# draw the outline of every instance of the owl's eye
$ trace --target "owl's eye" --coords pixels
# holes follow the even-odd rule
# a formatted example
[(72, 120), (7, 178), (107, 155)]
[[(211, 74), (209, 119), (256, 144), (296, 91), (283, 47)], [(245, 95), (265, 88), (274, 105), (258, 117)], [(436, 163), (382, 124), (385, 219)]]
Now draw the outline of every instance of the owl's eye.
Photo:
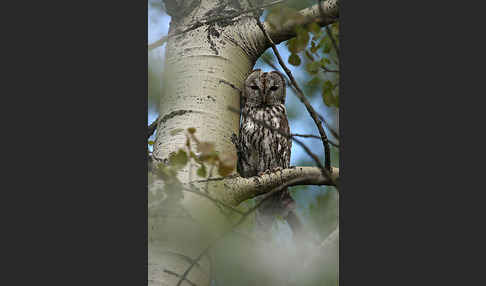
[(269, 88), (271, 89), (269, 90), (274, 91), (278, 89), (278, 86), (273, 86)]
[(254, 90), (258, 90), (260, 88), (258, 86), (254, 85), (250, 87)]

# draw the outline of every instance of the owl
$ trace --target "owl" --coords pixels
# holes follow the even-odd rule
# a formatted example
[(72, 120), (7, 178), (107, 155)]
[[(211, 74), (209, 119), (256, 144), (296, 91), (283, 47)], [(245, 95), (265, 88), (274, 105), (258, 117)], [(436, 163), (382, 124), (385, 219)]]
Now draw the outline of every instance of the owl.
[[(289, 167), (292, 140), (254, 121), (253, 119), (264, 122), (268, 125), (285, 133), (290, 134), (285, 105), (286, 93), (286, 85), (283, 75), (277, 71), (265, 72), (255, 70), (245, 79), (241, 100), (241, 115), (239, 130), (239, 138), (232, 138), (237, 148), (238, 157), (237, 170), (242, 177), (249, 177), (260, 175), (265, 172)], [(272, 196), (257, 210), (257, 226), (264, 231), (269, 231), (275, 216), (285, 217), (295, 232), (299, 224), (294, 213), (289, 216), (290, 212), (295, 208), (295, 203), (286, 189)]]

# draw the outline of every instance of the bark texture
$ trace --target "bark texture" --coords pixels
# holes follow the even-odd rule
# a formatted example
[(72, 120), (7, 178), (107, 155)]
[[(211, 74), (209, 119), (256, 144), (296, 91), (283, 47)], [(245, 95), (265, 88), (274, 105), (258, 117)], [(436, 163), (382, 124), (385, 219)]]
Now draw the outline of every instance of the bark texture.
[[(231, 140), (231, 134), (238, 133), (239, 115), (228, 110), (228, 106), (240, 108), (240, 92), (244, 80), (252, 69), (257, 59), (270, 46), (252, 16), (248, 14), (207, 24), (208, 20), (218, 17), (235, 15), (240, 11), (249, 8), (246, 0), (165, 0), (166, 10), (172, 18), (167, 42), (165, 62), (165, 76), (163, 80), (164, 96), (161, 100), (160, 114), (153, 154), (154, 159), (160, 162), (167, 162), (170, 154), (185, 146), (186, 140), (184, 133), (175, 131), (193, 127), (199, 140), (213, 142), (217, 151), (223, 154), (236, 152)], [(176, 285), (191, 262), (210, 241), (225, 231), (229, 226), (226, 218), (215, 204), (204, 197), (191, 193), (163, 192), (161, 188), (155, 188), (149, 202), (149, 260), (148, 265), (149, 285)], [(315, 173), (309, 183), (324, 184), (328, 183), (317, 168), (284, 169), (280, 175), (266, 175), (259, 179), (232, 177), (227, 179), (195, 184), (212, 196), (233, 205), (259, 194), (266, 192), (286, 179), (307, 173)], [(325, 11), (328, 17), (320, 18), (317, 5), (302, 11), (303, 20), (273, 30), (266, 24), (271, 36), (279, 43), (293, 36), (293, 26), (304, 21), (316, 21), (323, 25), (331, 23), (338, 16), (336, 1), (326, 1)], [(210, 260), (206, 256), (188, 273), (187, 280), (179, 285), (210, 285)], [(186, 167), (178, 173), (179, 180), (185, 185), (197, 179), (196, 168)]]

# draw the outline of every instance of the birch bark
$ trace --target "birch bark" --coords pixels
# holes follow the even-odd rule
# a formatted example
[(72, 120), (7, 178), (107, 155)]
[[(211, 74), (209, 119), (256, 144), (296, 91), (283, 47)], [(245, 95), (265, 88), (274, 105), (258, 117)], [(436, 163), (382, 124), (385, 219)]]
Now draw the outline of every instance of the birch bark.
[[(239, 116), (235, 113), (228, 110), (228, 106), (239, 108), (239, 91), (246, 76), (252, 69), (256, 61), (270, 45), (257, 25), (252, 14), (241, 15), (232, 19), (226, 19), (210, 24), (201, 24), (214, 17), (230, 16), (239, 11), (249, 8), (246, 0), (165, 0), (166, 10), (172, 18), (166, 47), (165, 66), (166, 76), (163, 80), (164, 96), (161, 100), (160, 112), (161, 118), (158, 125), (153, 155), (158, 162), (166, 162), (170, 154), (185, 146), (186, 138), (184, 132), (175, 133), (174, 131), (195, 127), (198, 140), (214, 142), (216, 150), (222, 154), (235, 153), (234, 147), (230, 140), (231, 135), (238, 132)], [(180, 277), (190, 264), (190, 259), (197, 257), (206, 244), (230, 227), (226, 218), (214, 203), (203, 197), (196, 194), (184, 192), (183, 197), (173, 200), (173, 205), (169, 204), (161, 188), (152, 188), (149, 204), (149, 228), (148, 267), (149, 285), (176, 285)], [(294, 37), (293, 26), (316, 20), (321, 26), (331, 23), (338, 18), (338, 0), (325, 2), (324, 9), (326, 17), (320, 18), (317, 5), (300, 12), (305, 17), (277, 29), (271, 29), (268, 23), (263, 23), (276, 43)], [(191, 271), (187, 277), (191, 282), (183, 281), (181, 285), (210, 285), (210, 260), (204, 257)], [(208, 193), (217, 198), (221, 198), (234, 205), (250, 196), (234, 191), (234, 196), (225, 189), (225, 183), (212, 183), (208, 189)], [(196, 167), (185, 166), (178, 174), (178, 179), (184, 184), (196, 179)], [(252, 195), (262, 191), (248, 186), (248, 182), (235, 180), (227, 185), (237, 189), (239, 184)]]

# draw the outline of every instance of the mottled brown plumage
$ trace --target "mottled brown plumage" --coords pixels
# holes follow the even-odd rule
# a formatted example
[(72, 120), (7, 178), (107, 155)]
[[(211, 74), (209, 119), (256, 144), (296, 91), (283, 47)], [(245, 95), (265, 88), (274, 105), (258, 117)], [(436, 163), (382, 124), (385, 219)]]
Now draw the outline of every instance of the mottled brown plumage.
[[(238, 158), (237, 171), (243, 177), (249, 177), (259, 175), (266, 171), (271, 171), (283, 168), (288, 168), (290, 164), (291, 146), (292, 140), (260, 124), (256, 123), (254, 119), (265, 123), (273, 128), (289, 134), (290, 132), (285, 106), (286, 90), (285, 81), (281, 73), (275, 71), (266, 73), (255, 69), (245, 80), (241, 102), (242, 116), (240, 122), (239, 137), (235, 141), (238, 151)], [(289, 212), (295, 208), (295, 203), (286, 189), (274, 195), (263, 204), (257, 212), (257, 222), (260, 229), (268, 231), (277, 215), (286, 218), (295, 232), (298, 222), (293, 212), (289, 218)]]

